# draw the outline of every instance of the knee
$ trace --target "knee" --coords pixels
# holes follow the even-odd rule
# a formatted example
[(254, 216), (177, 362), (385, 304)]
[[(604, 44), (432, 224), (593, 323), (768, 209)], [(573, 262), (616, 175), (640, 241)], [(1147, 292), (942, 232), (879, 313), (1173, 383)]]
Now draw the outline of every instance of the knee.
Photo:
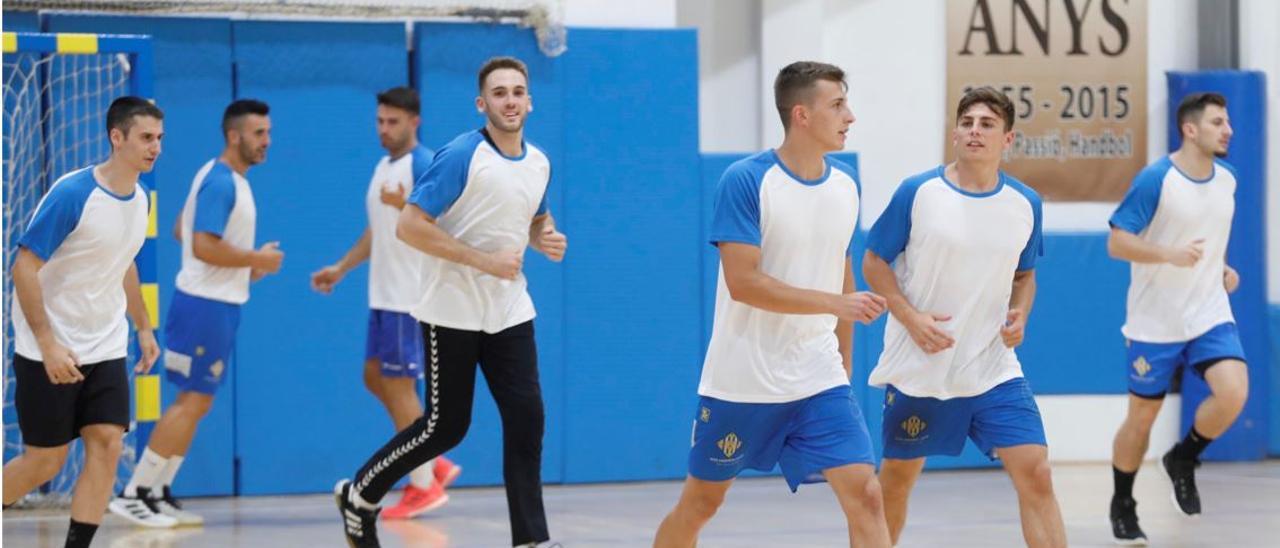
[(85, 446), (85, 454), (87, 459), (97, 459), (105, 462), (114, 463), (119, 457), (123, 449), (123, 430), (116, 426), (95, 425), (85, 428), (82, 432), (82, 436)]
[(861, 489), (856, 492), (856, 502), (866, 511), (877, 514), (883, 510), (883, 492), (882, 487), (877, 479), (873, 476), (865, 483)]
[(1051, 468), (1047, 461), (1041, 461), (1027, 471), (1023, 482), (1024, 488), (1024, 495), (1037, 499), (1051, 498), (1054, 496), (1053, 492)]
[(182, 403), (182, 409), (185, 415), (189, 417), (192, 421), (198, 421), (204, 418), (210, 412), (212, 405), (212, 396), (199, 395), (186, 398)]
[(679, 510), (687, 520), (697, 523), (705, 523), (713, 517), (723, 502), (724, 498), (724, 494), (712, 494), (706, 493), (686, 496), (680, 505)]
[(1248, 397), (1248, 385), (1247, 378), (1239, 382), (1229, 384), (1215, 391), (1214, 396), (1219, 399), (1226, 408), (1238, 412), (1243, 409)]
[(382, 399), (382, 380), (380, 372), (375, 368), (366, 366), (363, 375), (363, 381), (364, 385), (369, 392), (377, 398)]
[(433, 412), (425, 414), (414, 422), (418, 426), (430, 430), (430, 436), (438, 439), (449, 448), (455, 447), (462, 442), (469, 430), (471, 420), (470, 413), (454, 417), (442, 417)]

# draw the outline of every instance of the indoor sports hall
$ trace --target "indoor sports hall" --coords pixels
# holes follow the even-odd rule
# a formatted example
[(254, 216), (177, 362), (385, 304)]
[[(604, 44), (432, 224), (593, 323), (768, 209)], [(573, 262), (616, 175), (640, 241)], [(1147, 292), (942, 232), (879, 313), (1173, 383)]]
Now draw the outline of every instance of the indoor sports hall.
[[(1280, 545), (1280, 123), (1280, 2), (1257, 0), (6, 0), (3, 5), (4, 547), (147, 547), (604, 547), (693, 546), (808, 547), (870, 546), (929, 547), (1080, 546), (1263, 547)], [(961, 242), (994, 217), (954, 208), (921, 214), (924, 197), (950, 188), (958, 205), (983, 200), (949, 171), (987, 152), (965, 101), (987, 85), (1011, 110), (977, 103), (1006, 124), (989, 166), (1001, 169), (994, 193), (1026, 183), (1031, 242), (996, 298), (1002, 323), (983, 331), (1016, 371), (1043, 435), (1038, 495), (1014, 473), (1009, 443), (983, 447), (982, 421), (954, 430), (957, 454), (930, 453), (908, 498), (884, 472), (887, 445), (925, 448), (961, 420), (953, 411), (898, 413), (896, 399), (952, 405), (973, 395), (900, 392), (877, 379), (900, 345), (936, 359), (909, 320), (921, 305), (907, 283), (945, 256), (904, 235), (897, 261), (887, 255), (882, 219), (900, 215), (906, 234), (951, 222), (943, 240)], [(791, 474), (799, 433), (767, 452), (758, 420), (707, 435), (713, 411), (791, 405), (803, 398), (735, 398), (720, 389), (754, 374), (734, 361), (805, 353), (784, 316), (816, 321), (834, 372), (845, 354), (847, 389), (867, 459), (850, 461), (867, 488), (850, 499), (826, 466)], [(754, 252), (751, 270), (774, 282), (810, 267), (775, 254), (782, 199), (839, 178), (858, 191), (841, 244), (853, 276), (829, 298), (876, 295), (870, 321), (744, 297), (738, 252)], [(113, 459), (98, 459), (92, 375), (74, 340), (100, 307), (124, 345)], [(200, 264), (236, 273), (248, 293), (232, 299), (236, 325), (222, 355), (175, 324), (212, 325), (217, 308), (185, 308)], [(1207, 349), (1208, 325), (1181, 338), (1146, 337), (1137, 326), (1191, 321), (1200, 311), (1190, 272), (1207, 264), (1225, 271), (1209, 283), (1234, 346)], [(409, 356), (403, 372), (375, 348), (389, 245), (402, 246), (414, 273), (394, 310), (406, 323), (390, 345)], [(498, 357), (514, 320), (495, 328), (467, 323), (477, 313), (520, 316), (534, 401), (520, 408)], [(539, 185), (517, 216), (515, 254), (468, 242), (489, 217), (465, 215), (524, 192), (531, 172)], [(793, 173), (792, 146), (827, 117), (812, 97), (834, 81), (840, 140), (816, 153), (818, 179)], [(757, 180), (746, 210), (755, 240), (725, 231), (734, 176), (762, 158), (774, 166)], [(109, 261), (71, 257), (73, 244), (120, 251), (129, 274), (101, 294), (73, 281), (107, 276)], [(102, 175), (155, 127), (146, 167), (133, 169), (127, 199)], [(782, 77), (799, 60), (835, 65), (841, 77), (819, 76), (790, 103)], [(825, 239), (832, 204), (810, 199), (792, 247)], [(209, 262), (211, 241), (228, 250), (248, 209), (244, 262)], [(441, 360), (460, 360), (475, 384), (456, 419), (457, 375), (441, 374)], [(944, 265), (928, 287), (980, 287), (989, 282)], [(231, 194), (214, 229), (210, 177), (221, 168)], [(1041, 494), (1049, 499), (1066, 544), (1030, 517)], [(134, 218), (101, 228), (89, 215), (144, 202)], [(60, 385), (50, 351), (68, 352), (81, 379)], [(865, 509), (892, 543), (863, 538), (854, 523)], [(972, 332), (938, 313), (929, 328), (962, 339)], [(32, 441), (62, 413), (67, 434), (56, 443)], [(81, 179), (84, 196), (62, 216), (59, 194)], [(690, 493), (736, 476), (722, 501)], [(120, 123), (111, 113), (126, 95), (144, 99)], [(476, 357), (454, 358), (462, 333), (475, 334)], [(990, 248), (986, 241), (955, 247), (970, 263)], [(738, 464), (731, 476), (702, 476), (704, 449), (716, 471)], [(1196, 153), (1209, 171), (1199, 178), (1183, 159)], [(172, 451), (171, 421), (190, 440)], [(1126, 256), (1120, 237), (1152, 254)], [(935, 171), (901, 210), (902, 194)], [(820, 287), (797, 282), (787, 290), (816, 295)], [(382, 180), (403, 168), (403, 187)], [(810, 379), (804, 368), (776, 373)]]

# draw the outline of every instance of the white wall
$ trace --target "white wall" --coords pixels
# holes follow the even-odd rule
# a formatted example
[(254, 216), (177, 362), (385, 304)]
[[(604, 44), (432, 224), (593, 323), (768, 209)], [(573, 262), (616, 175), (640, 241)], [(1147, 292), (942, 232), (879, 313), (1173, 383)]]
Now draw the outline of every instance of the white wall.
[[(783, 135), (772, 101), (772, 78), (781, 67), (800, 58), (831, 62), (847, 70), (851, 102), (857, 119), (846, 148), (859, 152), (864, 196), (864, 224), (874, 223), (900, 180), (941, 162), (946, 111), (945, 0), (764, 0), (730, 1), (680, 0), (680, 24), (700, 28), (702, 148), (706, 152), (749, 151), (778, 145)], [(1148, 156), (1150, 161), (1167, 152), (1166, 126), (1167, 98), (1164, 71), (1195, 69), (1197, 61), (1196, 0), (1150, 0), (1149, 7), (1148, 82)], [(1051, 231), (1105, 231), (1113, 204), (1053, 204), (1046, 204), (1045, 228)], [(758, 22), (750, 26), (749, 13), (758, 1)], [(753, 55), (759, 55), (758, 71), (749, 69)], [(1276, 7), (1266, 0), (1254, 0), (1269, 10)], [(756, 139), (745, 136), (754, 123)]]
[[(882, 0), (838, 3), (845, 8), (824, 13), (823, 27), (825, 59), (845, 68), (849, 75), (851, 102), (859, 119), (846, 146), (859, 152), (864, 196), (864, 224), (874, 223), (900, 180), (942, 162), (944, 154), (942, 134), (949, 105), (945, 105), (946, 64), (945, 45), (945, 0), (901, 2)], [(1164, 72), (1168, 70), (1187, 70), (1196, 68), (1195, 0), (1152, 0), (1149, 4), (1148, 79), (1148, 157), (1153, 160), (1166, 152), (1167, 89)], [(1113, 204), (1071, 204), (1048, 203), (1044, 213), (1046, 231), (1105, 231)], [(1173, 29), (1177, 40), (1168, 40), (1169, 33), (1158, 29)]]
[(760, 54), (760, 0), (680, 0), (677, 4), (677, 25), (683, 27), (694, 27), (698, 29), (699, 53), (699, 120), (701, 151), (706, 152), (740, 152), (760, 149), (759, 136), (761, 123)]
[[(1280, 3), (1273, 0), (1240, 0), (1240, 36), (1241, 68), (1264, 71), (1267, 78), (1267, 203), (1268, 269), (1269, 301), (1280, 305), (1280, 36), (1276, 31), (1280, 26)], [(1260, 113), (1244, 113), (1232, 111), (1232, 116), (1261, 115)]]
[[(647, 0), (625, 3), (614, 0), (562, 0), (566, 26), (622, 28), (671, 28), (676, 26), (676, 0)], [(572, 47), (572, 37), (569, 45)]]

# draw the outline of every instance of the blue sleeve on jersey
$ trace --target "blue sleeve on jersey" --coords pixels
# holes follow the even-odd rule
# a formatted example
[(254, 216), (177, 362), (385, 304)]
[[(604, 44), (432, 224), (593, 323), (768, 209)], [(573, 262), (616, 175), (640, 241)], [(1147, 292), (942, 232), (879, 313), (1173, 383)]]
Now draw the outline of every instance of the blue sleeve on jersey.
[(195, 207), (193, 225), (193, 232), (205, 232), (221, 238), (225, 230), (236, 200), (236, 188), (230, 169), (220, 166), (216, 166), (205, 177), (197, 193)]
[(892, 263), (900, 253), (904, 251), (908, 243), (911, 227), (912, 207), (917, 190), (923, 181), (910, 177), (902, 183), (895, 192), (886, 208), (873, 225), (868, 234), (867, 249), (888, 263)]
[[(833, 168), (846, 174), (854, 183), (861, 204), (861, 184), (857, 177), (854, 169), (846, 163), (827, 157), (827, 160)], [(855, 250), (856, 233), (860, 229), (861, 207), (860, 203), (855, 226), (854, 234), (851, 238), (846, 251), (847, 256), (852, 257)]]
[(435, 153), (429, 148), (420, 145), (414, 149), (412, 158), (411, 171), (411, 180), (415, 182), (425, 174), (432, 162)]
[(1139, 234), (1148, 226), (1155, 213), (1159, 202), (1166, 170), (1147, 167), (1134, 180), (1130, 188), (1109, 221), (1110, 226), (1121, 229), (1134, 234)]
[(1020, 255), (1017, 271), (1025, 271), (1034, 269), (1038, 258), (1044, 254), (1042, 230), (1042, 201), (1038, 194), (1024, 185), (1019, 185), (1018, 189), (1026, 196), (1031, 205), (1033, 213), (1033, 229), (1026, 245)]
[(755, 173), (742, 161), (729, 167), (722, 176), (719, 183), (714, 204), (710, 235), (710, 243), (714, 245), (725, 242), (743, 243), (757, 246), (761, 245), (759, 196), (761, 181), (761, 177)]
[(85, 204), (96, 185), (90, 173), (87, 179), (81, 178), (67, 180), (55, 185), (41, 201), (18, 243), (20, 247), (25, 247), (46, 262), (78, 224)]
[(439, 150), (423, 174), (415, 180), (409, 203), (416, 205), (433, 218), (437, 218), (452, 206), (464, 191), (471, 160), (475, 151), (475, 142), (471, 139), (458, 138)]

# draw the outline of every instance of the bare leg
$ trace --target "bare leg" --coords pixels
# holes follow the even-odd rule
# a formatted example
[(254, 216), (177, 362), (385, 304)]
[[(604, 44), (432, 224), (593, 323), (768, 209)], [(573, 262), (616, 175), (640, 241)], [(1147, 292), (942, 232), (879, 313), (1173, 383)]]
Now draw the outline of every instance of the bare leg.
[(722, 504), (732, 481), (712, 482), (700, 480), (689, 476), (686, 480), (682, 494), (675, 508), (665, 517), (658, 530), (654, 544), (655, 548), (691, 548), (696, 546), (698, 533), (710, 520)]
[(879, 479), (884, 495), (885, 512), (886, 521), (892, 543), (897, 544), (906, 521), (909, 495), (921, 473), (925, 463), (925, 457), (907, 460), (886, 458), (882, 459)]
[(845, 514), (848, 525), (850, 546), (863, 546), (887, 548), (892, 546), (888, 529), (885, 522), (884, 504), (880, 485), (876, 477), (874, 468), (869, 464), (852, 464), (826, 470), (823, 473), (836, 495)]

